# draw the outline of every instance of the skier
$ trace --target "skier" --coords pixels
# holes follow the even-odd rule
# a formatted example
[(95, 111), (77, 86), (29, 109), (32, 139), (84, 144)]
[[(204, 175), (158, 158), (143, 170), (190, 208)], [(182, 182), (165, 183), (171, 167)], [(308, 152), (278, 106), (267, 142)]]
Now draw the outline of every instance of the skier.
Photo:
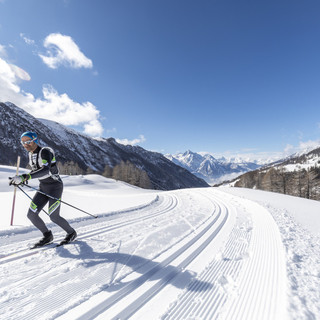
[[(38, 144), (38, 138), (36, 132), (27, 131), (22, 134), (20, 139), (23, 146), (29, 153), (29, 163), (32, 169), (28, 174), (17, 175), (12, 178), (9, 185), (20, 185), (31, 179), (39, 178), (40, 183), (39, 190), (57, 199), (60, 199), (63, 191), (63, 184), (59, 174), (54, 152), (50, 147), (40, 147)], [(62, 228), (67, 234), (65, 238), (61, 243), (62, 244), (68, 243), (74, 240), (77, 236), (76, 232), (64, 218), (60, 216), (60, 208), (61, 202), (53, 199), (39, 192), (37, 192), (33, 198), (27, 215), (35, 227), (37, 227), (43, 234), (43, 238), (32, 247), (35, 248), (51, 243), (53, 240), (53, 236), (52, 231), (48, 229), (44, 222), (38, 215), (47, 202), (49, 202), (49, 206), (48, 213), (51, 220)]]

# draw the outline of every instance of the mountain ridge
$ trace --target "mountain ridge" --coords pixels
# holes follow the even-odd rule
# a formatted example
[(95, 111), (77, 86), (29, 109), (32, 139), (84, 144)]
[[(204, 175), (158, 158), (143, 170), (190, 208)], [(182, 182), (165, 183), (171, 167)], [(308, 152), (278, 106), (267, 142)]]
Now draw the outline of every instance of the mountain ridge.
[(196, 187), (208, 187), (208, 184), (203, 180), (193, 175), (187, 170), (176, 165), (159, 153), (148, 151), (138, 146), (122, 145), (116, 142), (115, 138), (103, 138), (97, 139), (89, 137), (84, 134), (49, 120), (38, 119), (29, 114), (17, 106), (9, 102), (10, 103), (0, 103), (0, 114), (1, 118), (0, 123), (0, 145), (0, 163), (6, 165), (13, 165), (16, 163), (17, 155), (21, 155), (21, 167), (27, 166), (28, 161), (27, 154), (20, 142), (20, 137), (21, 133), (31, 130), (37, 132), (40, 145), (47, 145), (51, 147), (55, 150), (58, 161), (63, 164), (72, 163), (78, 166), (84, 173), (89, 170), (99, 173), (103, 172), (106, 166), (113, 168), (123, 162), (130, 161), (135, 167), (146, 172), (152, 184), (154, 189), (169, 190)]
[(308, 149), (296, 153), (283, 159), (262, 167), (256, 170), (244, 174), (226, 183), (231, 186), (238, 187), (243, 187), (281, 193), (315, 200), (320, 200), (320, 146), (316, 146), (313, 150)]
[(208, 153), (198, 153), (188, 150), (183, 153), (179, 153), (175, 155), (167, 154), (165, 156), (172, 161), (178, 165), (188, 170), (193, 174), (204, 180), (210, 184), (215, 184), (221, 182), (225, 180), (229, 180), (244, 173), (261, 167), (262, 166), (254, 162), (247, 162), (241, 159), (237, 158), (232, 159), (228, 160), (224, 157), (217, 159)]

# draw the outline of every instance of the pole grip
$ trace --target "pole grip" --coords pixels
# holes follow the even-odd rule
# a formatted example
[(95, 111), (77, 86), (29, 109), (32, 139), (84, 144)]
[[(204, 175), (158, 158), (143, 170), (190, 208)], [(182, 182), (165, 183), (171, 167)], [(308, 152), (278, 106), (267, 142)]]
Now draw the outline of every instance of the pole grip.
[[(13, 202), (12, 206), (11, 221), (10, 226), (14, 225), (13, 224), (14, 214), (15, 204), (17, 188), (15, 185), (14, 188)], [(18, 156), (17, 159), (17, 164), (16, 175), (20, 174), (19, 173), (20, 161), (20, 156)]]

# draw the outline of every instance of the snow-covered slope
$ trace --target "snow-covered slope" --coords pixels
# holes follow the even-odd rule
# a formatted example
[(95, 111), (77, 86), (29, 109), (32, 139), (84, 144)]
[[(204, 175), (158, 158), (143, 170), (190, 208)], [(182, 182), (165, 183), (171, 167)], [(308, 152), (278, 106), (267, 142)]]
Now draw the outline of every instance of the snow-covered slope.
[(21, 167), (26, 166), (28, 161), (27, 154), (19, 140), (21, 134), (26, 131), (36, 131), (39, 138), (39, 144), (42, 146), (49, 146), (53, 148), (57, 157), (58, 165), (63, 164), (65, 172), (70, 173), (69, 168), (78, 169), (77, 173), (96, 172), (103, 173), (106, 167), (113, 168), (122, 162), (126, 163), (128, 161), (136, 168), (146, 173), (154, 189), (167, 190), (192, 187), (203, 187), (208, 186), (204, 180), (200, 179), (192, 174), (187, 170), (180, 167), (171, 162), (160, 153), (148, 151), (138, 146), (123, 145), (118, 143), (112, 138), (107, 138), (95, 139), (80, 133), (67, 127), (49, 120), (37, 119), (20, 108), (11, 103), (0, 103), (0, 164), (7, 165), (14, 165), (19, 154), (21, 157)]
[(291, 172), (294, 171), (304, 170), (308, 170), (313, 167), (320, 167), (320, 146), (319, 146), (315, 148), (308, 148), (304, 150), (294, 154), (287, 158), (279, 162), (277, 162), (273, 165), (271, 166), (275, 167), (279, 167), (280, 166), (287, 171)]
[[(7, 176), (14, 174), (15, 168), (0, 166), (0, 199), (2, 206), (0, 240), (0, 306), (1, 310), (0, 319), (56, 319), (217, 319), (317, 319), (320, 315), (319, 291), (320, 281), (319, 235), (315, 231), (320, 229), (309, 229), (310, 224), (320, 226), (320, 217), (316, 218), (315, 212), (320, 212), (320, 203), (295, 197), (296, 205), (292, 206), (292, 197), (244, 189), (230, 188), (207, 188), (160, 192), (144, 190), (95, 175), (64, 177), (65, 189), (63, 200), (78, 206), (99, 216), (96, 220), (67, 206), (62, 206), (62, 214), (69, 219), (78, 232), (78, 239), (72, 244), (57, 248), (46, 247), (38, 250), (28, 250), (28, 245), (33, 243), (42, 235), (24, 219), (30, 200), (19, 191), (17, 195), (14, 226), (10, 227), (12, 188), (7, 185)], [(60, 229), (48, 222), (58, 242), (64, 235)], [(307, 219), (312, 213), (312, 223)]]
[(174, 155), (166, 155), (166, 157), (176, 164), (188, 170), (195, 175), (203, 179), (210, 184), (216, 184), (228, 180), (232, 179), (248, 171), (254, 170), (262, 166), (256, 162), (246, 161), (240, 158), (233, 158), (227, 159), (223, 157), (218, 159), (214, 158), (212, 155), (204, 153), (196, 153), (189, 150), (188, 151)]
[(302, 151), (284, 159), (265, 166), (257, 170), (246, 173), (229, 182), (229, 185), (233, 185), (237, 187), (242, 187), (277, 192), (316, 200), (320, 200), (320, 147), (310, 150)]

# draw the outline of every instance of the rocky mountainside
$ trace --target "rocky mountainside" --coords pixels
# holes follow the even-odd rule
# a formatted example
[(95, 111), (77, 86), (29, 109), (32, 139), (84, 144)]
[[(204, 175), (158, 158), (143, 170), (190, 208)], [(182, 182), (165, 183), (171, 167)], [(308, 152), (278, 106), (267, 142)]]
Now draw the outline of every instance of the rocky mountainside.
[(26, 168), (28, 160), (26, 152), (20, 143), (20, 134), (30, 130), (38, 133), (39, 141), (39, 145), (48, 145), (54, 149), (59, 163), (63, 165), (75, 166), (83, 172), (94, 172), (101, 173), (105, 170), (106, 166), (113, 168), (121, 163), (128, 161), (137, 168), (146, 172), (151, 182), (154, 189), (168, 190), (193, 187), (207, 187), (208, 185), (205, 181), (193, 175), (187, 170), (173, 163), (161, 154), (155, 152), (151, 152), (137, 146), (127, 146), (117, 143), (114, 138), (104, 139), (106, 138), (96, 139), (92, 138), (57, 123), (47, 120), (43, 120), (37, 119), (18, 107), (11, 103), (0, 103), (0, 164), (5, 165), (15, 165), (17, 156), (21, 154), (21, 166)]
[(166, 157), (178, 165), (185, 168), (195, 175), (205, 180), (210, 184), (215, 184), (227, 180), (231, 179), (249, 171), (254, 170), (260, 167), (260, 165), (254, 162), (247, 162), (241, 159), (228, 159), (223, 158), (215, 159), (212, 155), (208, 154), (201, 154), (193, 152), (189, 150), (184, 153), (180, 153), (175, 155), (166, 155)]
[(276, 192), (296, 196), (317, 200), (320, 200), (320, 146), (310, 151), (309, 150), (295, 154), (287, 158), (251, 172), (242, 175), (230, 183), (236, 187), (244, 187)]

